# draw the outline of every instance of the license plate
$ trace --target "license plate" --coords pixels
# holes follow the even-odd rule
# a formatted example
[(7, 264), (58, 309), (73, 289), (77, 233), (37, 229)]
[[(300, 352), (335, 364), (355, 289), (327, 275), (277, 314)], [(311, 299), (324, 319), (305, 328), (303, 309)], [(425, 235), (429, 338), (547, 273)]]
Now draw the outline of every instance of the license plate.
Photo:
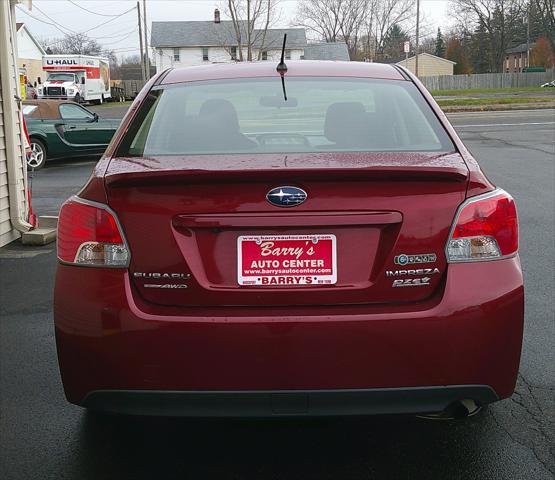
[(337, 267), (336, 236), (329, 234), (314, 234), (312, 235), (265, 235), (261, 236), (249, 235), (238, 237), (238, 285), (261, 286), (323, 285), (331, 285), (337, 282)]

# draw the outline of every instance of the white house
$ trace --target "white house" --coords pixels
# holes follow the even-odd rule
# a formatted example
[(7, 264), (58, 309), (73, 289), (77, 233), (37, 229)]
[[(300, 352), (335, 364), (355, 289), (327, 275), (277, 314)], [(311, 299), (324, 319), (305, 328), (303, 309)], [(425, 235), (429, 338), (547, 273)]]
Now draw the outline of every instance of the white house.
[(20, 73), (26, 76), (28, 82), (40, 84), (44, 77), (44, 72), (42, 69), (42, 58), (46, 53), (42, 46), (34, 37), (24, 23), (17, 23), (16, 27), (17, 31), (17, 39), (16, 37), (17, 49), (18, 65)]
[[(232, 21), (220, 21), (219, 11), (215, 10), (214, 21), (169, 21), (152, 23), (151, 45), (154, 49), (155, 64), (158, 72), (168, 67), (191, 66), (212, 63), (227, 63), (239, 61), (238, 42)], [(254, 38), (253, 60), (259, 60), (278, 61), (281, 54), (283, 36), (287, 32), (287, 41), (285, 55), (286, 59), (298, 60), (303, 58), (305, 48), (307, 44), (305, 30), (301, 28), (289, 29), (268, 29), (265, 36), (263, 30), (255, 30)], [(242, 28), (242, 39), (246, 38), (246, 30), (244, 22)], [(247, 50), (243, 44), (243, 61), (247, 58)]]
[(27, 180), (24, 144), (24, 138), (20, 105), (16, 98), (20, 96), (17, 62), (17, 49), (15, 13), (15, 5), (21, 3), (30, 8), (32, 0), (1, 0), (0, 5), (0, 247), (20, 237), (21, 233), (30, 230), (32, 226), (27, 222), (29, 213), (26, 184)]

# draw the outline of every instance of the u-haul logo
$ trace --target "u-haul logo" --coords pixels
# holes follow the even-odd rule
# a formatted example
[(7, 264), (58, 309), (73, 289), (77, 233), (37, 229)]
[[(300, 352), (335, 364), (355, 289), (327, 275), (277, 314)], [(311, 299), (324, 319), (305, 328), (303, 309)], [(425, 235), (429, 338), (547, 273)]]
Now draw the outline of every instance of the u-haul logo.
[(72, 65), (78, 65), (77, 60), (73, 59), (46, 59), (46, 65), (58, 66), (63, 65), (69, 66)]

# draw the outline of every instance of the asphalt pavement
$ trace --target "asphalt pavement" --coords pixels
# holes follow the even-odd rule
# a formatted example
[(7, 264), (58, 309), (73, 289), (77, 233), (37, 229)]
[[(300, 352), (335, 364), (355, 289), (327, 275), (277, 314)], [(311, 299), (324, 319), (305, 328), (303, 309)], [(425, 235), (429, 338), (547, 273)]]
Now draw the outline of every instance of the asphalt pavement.
[[(309, 479), (554, 479), (555, 384), (554, 248), (555, 110), (452, 114), (450, 119), (493, 183), (514, 194), (520, 214), (521, 252), (526, 291), (526, 320), (524, 344), (517, 390), (511, 399), (496, 403), (474, 418), (453, 422), (426, 421), (410, 417), (386, 417), (313, 420), (198, 420), (127, 417), (97, 417), (65, 402), (58, 373), (51, 312), (55, 261), (55, 245), (29, 248), (13, 243), (0, 251), (0, 477), (5, 480), (64, 479)], [(64, 199), (81, 188), (95, 162), (55, 162), (33, 175), (33, 205), (40, 214), (55, 214)]]

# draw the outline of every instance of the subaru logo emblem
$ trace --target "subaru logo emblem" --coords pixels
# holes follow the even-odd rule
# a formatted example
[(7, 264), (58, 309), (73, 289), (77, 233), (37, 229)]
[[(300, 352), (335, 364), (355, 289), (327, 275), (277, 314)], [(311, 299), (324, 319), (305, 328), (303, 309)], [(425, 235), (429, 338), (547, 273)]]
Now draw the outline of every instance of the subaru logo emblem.
[(266, 196), (267, 200), (273, 205), (280, 207), (293, 207), (302, 204), (307, 198), (307, 193), (303, 190), (299, 188), (291, 186), (280, 186), (269, 191)]

